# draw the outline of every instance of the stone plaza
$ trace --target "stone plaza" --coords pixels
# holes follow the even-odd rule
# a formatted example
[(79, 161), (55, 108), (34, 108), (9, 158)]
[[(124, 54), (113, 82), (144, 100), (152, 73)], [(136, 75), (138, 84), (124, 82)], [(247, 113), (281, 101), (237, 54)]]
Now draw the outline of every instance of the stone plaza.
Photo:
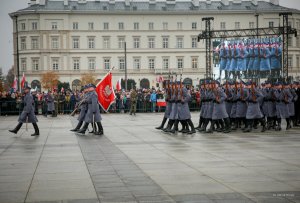
[[(23, 126), (17, 135), (9, 133), (7, 129), (12, 129), (17, 123), (17, 116), (0, 116), (0, 203), (38, 202), (43, 203), (100, 203), (135, 202), (164, 203), (179, 202), (212, 203), (222, 202), (235, 203), (266, 202), (271, 203), (294, 202), (300, 202), (300, 128), (281, 132), (269, 131), (261, 134), (259, 129), (247, 134), (237, 131), (229, 134), (217, 133), (210, 134), (198, 133), (191, 135), (184, 135), (180, 133), (174, 135), (164, 133), (155, 129), (161, 122), (163, 114), (159, 113), (146, 113), (133, 116), (126, 114), (103, 114), (104, 136), (98, 136), (88, 133), (84, 136), (78, 136), (69, 131), (78, 123), (75, 118), (65, 115), (53, 118), (38, 116), (41, 136), (37, 137), (29, 136), (33, 131), (32, 125), (28, 124), (28, 131)], [(197, 125), (199, 113), (195, 112), (192, 116), (194, 124)]]

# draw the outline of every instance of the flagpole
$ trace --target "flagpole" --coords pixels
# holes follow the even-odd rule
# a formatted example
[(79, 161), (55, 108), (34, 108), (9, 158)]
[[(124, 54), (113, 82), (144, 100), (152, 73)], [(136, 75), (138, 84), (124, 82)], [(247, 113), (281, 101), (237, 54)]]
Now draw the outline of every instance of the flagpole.
[(127, 90), (127, 53), (126, 42), (124, 42), (124, 46), (125, 58), (125, 93)]
[(19, 41), (18, 36), (18, 16), (16, 16), (16, 50), (17, 48), (16, 52), (17, 51), (16, 55), (17, 53), (16, 59), (17, 57), (17, 90), (21, 91), (19, 90), (21, 90), (20, 87), (20, 76), (19, 61), (19, 46), (18, 39)]

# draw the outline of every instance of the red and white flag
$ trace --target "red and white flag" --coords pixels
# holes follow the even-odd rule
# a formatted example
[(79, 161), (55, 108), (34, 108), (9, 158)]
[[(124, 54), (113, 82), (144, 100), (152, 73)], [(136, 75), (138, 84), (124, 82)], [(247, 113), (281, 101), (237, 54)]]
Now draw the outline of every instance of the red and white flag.
[(119, 91), (121, 90), (121, 77), (117, 82), (116, 86), (116, 90)]
[(64, 92), (64, 88), (62, 86), (61, 91), (62, 92)]
[(15, 91), (17, 88), (17, 79), (15, 75), (14, 80), (12, 87)]
[(108, 72), (100, 82), (96, 85), (96, 89), (95, 90), (98, 95), (98, 101), (101, 106), (105, 112), (107, 112), (111, 104), (112, 104), (115, 102), (115, 98), (116, 98), (112, 83), (112, 73), (110, 72)]
[(23, 74), (21, 82), (21, 88), (24, 88), (25, 86), (26, 79), (23, 71)]

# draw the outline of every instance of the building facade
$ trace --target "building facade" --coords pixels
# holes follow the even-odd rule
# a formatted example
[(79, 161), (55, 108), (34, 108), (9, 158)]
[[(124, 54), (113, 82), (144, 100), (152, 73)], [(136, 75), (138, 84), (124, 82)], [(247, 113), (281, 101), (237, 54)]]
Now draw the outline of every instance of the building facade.
[[(81, 74), (91, 72), (100, 80), (113, 66), (113, 79), (114, 85), (120, 77), (124, 78), (126, 63), (127, 65), (128, 79), (133, 79), (139, 88), (155, 87), (161, 78), (168, 79), (168, 72), (175, 72), (182, 75), (183, 80), (188, 84), (197, 85), (205, 73), (205, 41), (197, 42), (197, 36), (205, 27), (202, 17), (214, 17), (212, 24), (213, 29), (217, 30), (224, 29), (236, 29), (257, 28), (255, 14), (258, 14), (259, 27), (279, 26), (282, 22), (278, 13), (288, 11), (293, 13), (288, 23), (293, 27), (300, 31), (300, 11), (289, 9), (279, 6), (277, 0), (269, 2), (252, 0), (248, 1), (235, 0), (205, 1), (194, 0), (187, 2), (173, 0), (157, 1), (153, 0), (145, 1), (130, 0), (118, 1), (113, 0), (103, 1), (98, 0), (92, 1), (80, 0), (74, 1), (64, 0), (60, 1), (42, 0), (37, 1), (31, 0), (28, 7), (10, 14), (14, 24), (14, 67), (17, 67), (17, 60), (19, 60), (20, 76), (24, 71), (27, 81), (33, 86), (39, 84), (42, 73), (52, 70), (57, 72), (60, 77), (60, 82), (68, 82), (73, 90), (81, 86), (80, 80)], [(291, 36), (290, 41), (289, 57), (290, 75), (300, 76), (300, 38)], [(18, 45), (19, 57), (17, 57), (17, 43)], [(126, 61), (125, 58), (125, 43), (126, 45)]]

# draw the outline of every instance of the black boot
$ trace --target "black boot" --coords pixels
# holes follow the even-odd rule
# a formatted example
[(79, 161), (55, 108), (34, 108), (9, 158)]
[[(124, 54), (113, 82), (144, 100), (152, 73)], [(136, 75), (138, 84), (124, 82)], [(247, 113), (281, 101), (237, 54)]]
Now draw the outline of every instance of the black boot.
[(206, 128), (209, 122), (209, 120), (208, 119), (204, 119), (203, 125), (202, 126), (199, 130), (199, 132), (202, 132), (206, 131)]
[(170, 132), (175, 121), (170, 119), (169, 120), (169, 121), (166, 129), (162, 130), (165, 132)]
[(103, 128), (101, 122), (97, 122), (98, 129), (99, 130), (94, 133), (96, 135), (103, 135), (104, 131), (103, 133)]
[(191, 128), (191, 131), (188, 132), (188, 134), (192, 134), (196, 133), (196, 131), (194, 127), (193, 123), (190, 118), (189, 120), (188, 118), (187, 123)]
[(267, 130), (266, 126), (266, 122), (264, 118), (261, 118), (260, 123), (261, 121), (262, 128), (261, 132), (265, 132)]
[(178, 131), (178, 125), (179, 121), (177, 120), (175, 120), (174, 125), (174, 126), (170, 132), (174, 134)]
[(163, 129), (165, 122), (166, 124), (167, 118), (164, 117), (160, 126), (155, 128), (159, 130)]
[(10, 130), (8, 131), (16, 134), (17, 134), (17, 133), (23, 124), (24, 123), (19, 122), (21, 123), (17, 123), (19, 124), (14, 128), (16, 129)]
[(184, 127), (182, 131), (182, 133), (189, 133), (190, 132), (189, 127), (188, 121), (186, 119), (184, 122), (183, 120)]
[(70, 131), (75, 132), (79, 130), (83, 123), (83, 121), (79, 121), (76, 127), (75, 128), (70, 130)]
[(253, 127), (253, 120), (251, 119), (250, 118), (247, 122), (247, 128), (244, 129), (246, 130), (243, 130), (244, 133), (249, 132), (251, 132)]
[(223, 132), (226, 133), (232, 132), (231, 131), (231, 125), (230, 120), (228, 117), (224, 119), (225, 127)]
[(204, 119), (201, 117), (200, 117), (199, 121), (199, 125), (194, 129), (199, 130), (200, 130), (203, 124)]
[(231, 129), (235, 131), (236, 129), (237, 131), (238, 126), (237, 119), (235, 118), (232, 119), (234, 124), (234, 127)]
[(291, 125), (290, 119), (288, 118), (286, 118), (287, 126), (286, 125), (286, 130), (288, 130), (292, 128)]
[(55, 111), (52, 111), (52, 117), (55, 117)]
[(278, 126), (274, 129), (277, 131), (281, 131), (281, 118), (278, 118), (277, 120)]
[(211, 120), (211, 124), (210, 128), (205, 132), (207, 133), (213, 133), (214, 129), (215, 120)]
[(86, 130), (87, 130), (89, 123), (84, 123), (84, 126), (78, 131), (76, 132), (78, 133), (84, 135)]
[(217, 132), (221, 132), (224, 131), (224, 124), (223, 120), (219, 119), (221, 120), (218, 120), (219, 126), (216, 130)]
[(39, 133), (39, 129), (37, 123), (32, 123), (33, 126), (35, 131), (32, 135), (31, 133), (31, 136), (39, 136), (40, 134)]

